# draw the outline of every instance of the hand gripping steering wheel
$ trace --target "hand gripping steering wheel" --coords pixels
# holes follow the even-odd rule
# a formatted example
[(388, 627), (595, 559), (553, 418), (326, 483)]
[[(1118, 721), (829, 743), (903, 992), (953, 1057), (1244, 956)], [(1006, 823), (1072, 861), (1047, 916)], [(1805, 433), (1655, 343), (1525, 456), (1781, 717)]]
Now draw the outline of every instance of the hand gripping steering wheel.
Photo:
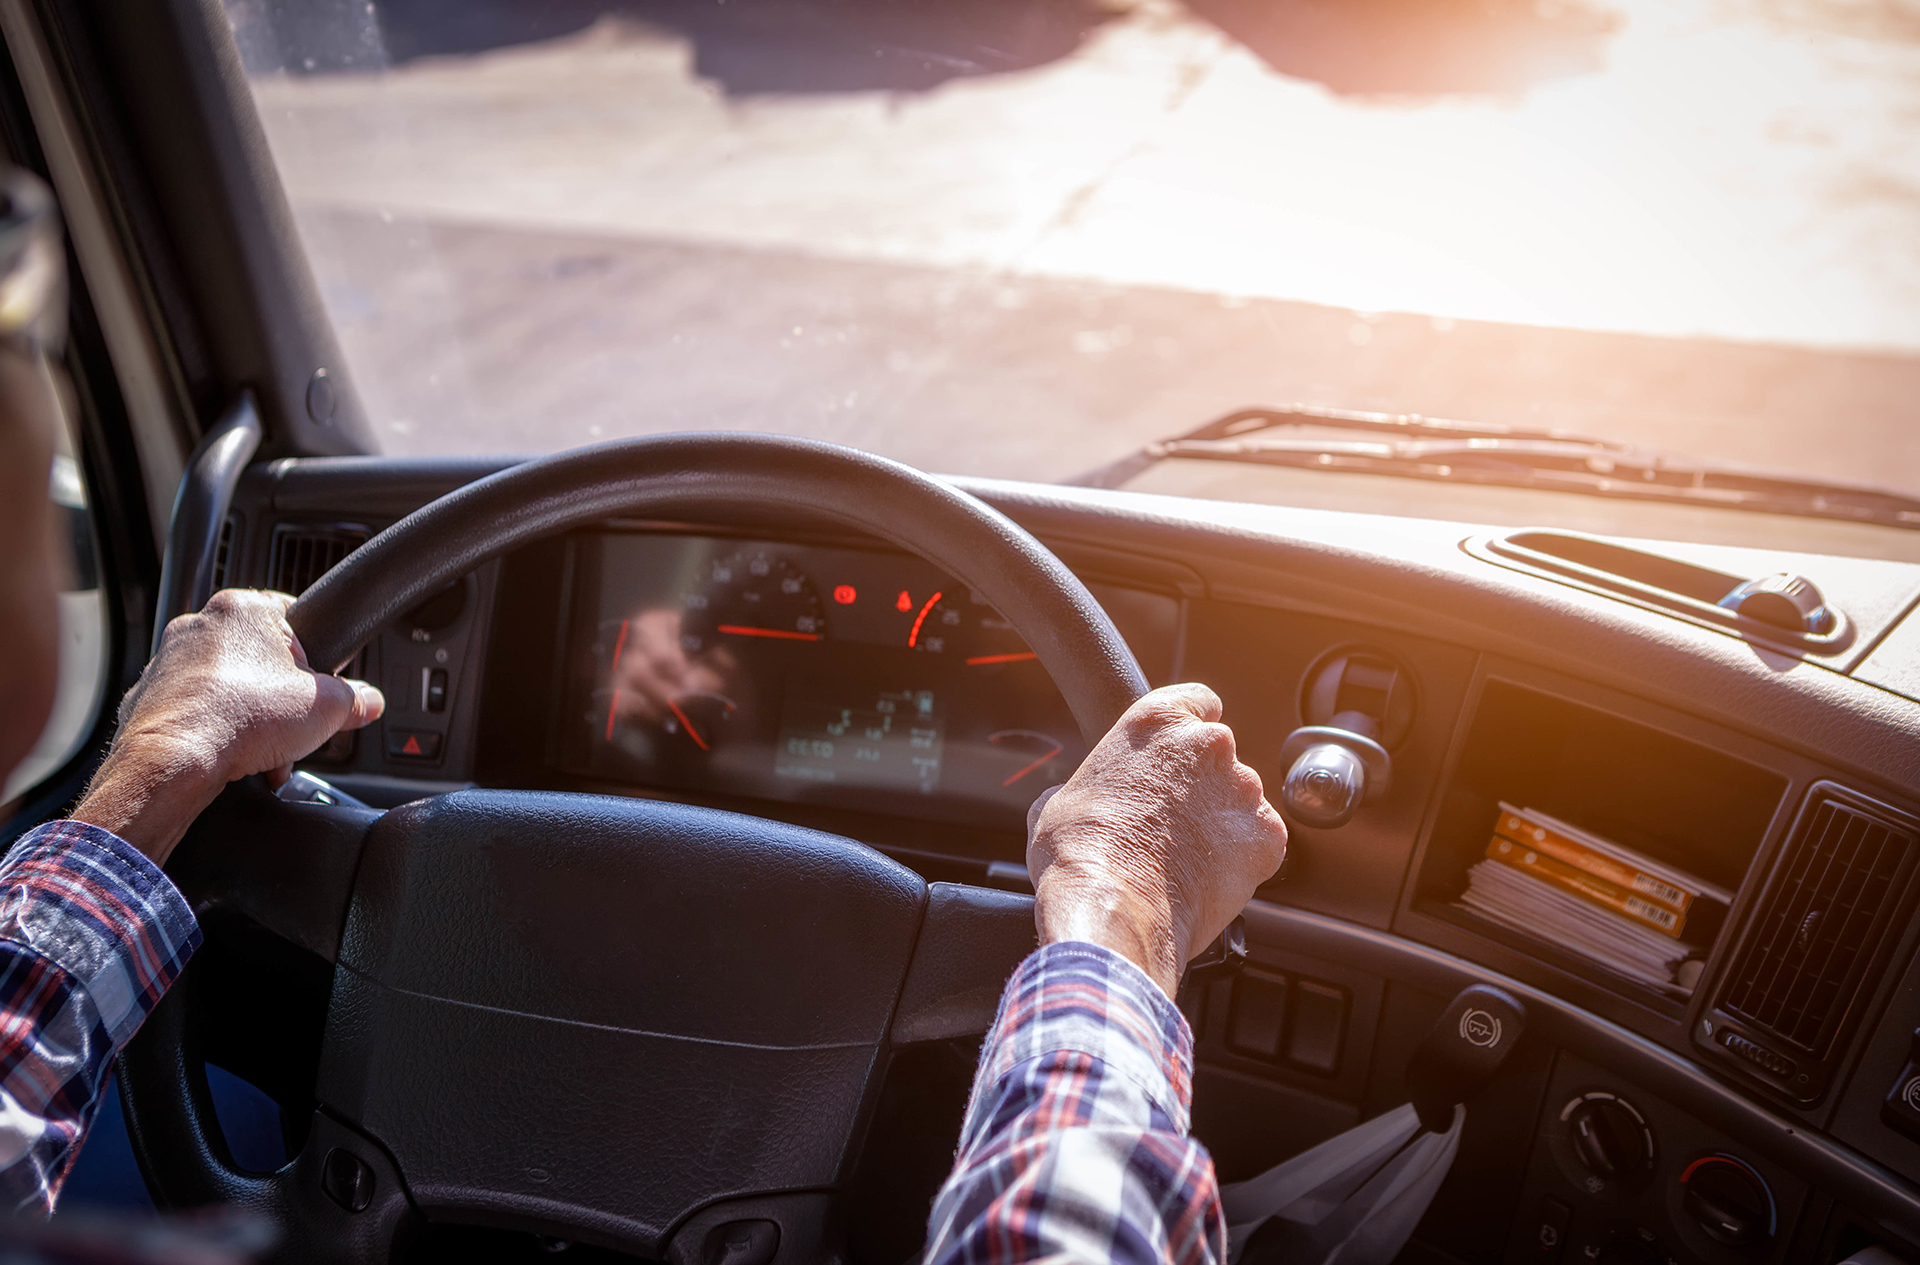
[[(241, 782), (200, 819), (168, 867), (197, 910), (235, 913), (327, 964), (333, 975), (313, 1094), (319, 1102), (298, 1157), (270, 1175), (239, 1170), (215, 1121), (200, 1055), (207, 1017), (193, 1005), (194, 963), (126, 1050), (120, 1068), (130, 1133), (150, 1187), (164, 1207), (236, 1203), (271, 1220), (286, 1260), (382, 1261), (421, 1218), (535, 1230), (690, 1265), (814, 1260), (830, 1247), (836, 1204), (893, 1044), (983, 1030), (1001, 981), (1032, 941), (1030, 901), (980, 889), (933, 884), (860, 843), (749, 816), (642, 799), (477, 789), (420, 801), (386, 812), (284, 802)], [(673, 516), (770, 507), (830, 518), (916, 553), (978, 592), (1020, 631), (1092, 742), (1147, 688), (1131, 652), (1086, 587), (1028, 533), (974, 498), (891, 461), (808, 440), (725, 434), (661, 436), (611, 443), (526, 463), (464, 487), (381, 531), (301, 596), (288, 615), (313, 664), (342, 665), (387, 622), (477, 566), (519, 545), (619, 515)]]

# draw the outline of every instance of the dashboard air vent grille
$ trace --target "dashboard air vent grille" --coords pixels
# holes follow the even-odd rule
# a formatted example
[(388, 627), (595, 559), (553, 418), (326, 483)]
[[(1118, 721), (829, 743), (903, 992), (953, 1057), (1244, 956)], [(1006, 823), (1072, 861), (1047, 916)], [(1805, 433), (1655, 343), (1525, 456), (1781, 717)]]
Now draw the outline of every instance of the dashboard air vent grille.
[(212, 571), (211, 590), (217, 592), (229, 586), (229, 578), (233, 541), (236, 528), (236, 519), (230, 515), (223, 523), (219, 537)]
[(1753, 923), (1753, 930), (1729, 974), (1720, 1006), (1783, 1044), (1825, 1060), (1884, 934), (1888, 917), (1898, 900), (1915, 854), (1915, 833), (1831, 796), (1816, 799), (1800, 822)]
[(321, 526), (281, 526), (276, 528), (272, 543), (269, 584), (272, 589), (298, 596), (369, 537), (367, 529), (355, 525), (337, 524)]

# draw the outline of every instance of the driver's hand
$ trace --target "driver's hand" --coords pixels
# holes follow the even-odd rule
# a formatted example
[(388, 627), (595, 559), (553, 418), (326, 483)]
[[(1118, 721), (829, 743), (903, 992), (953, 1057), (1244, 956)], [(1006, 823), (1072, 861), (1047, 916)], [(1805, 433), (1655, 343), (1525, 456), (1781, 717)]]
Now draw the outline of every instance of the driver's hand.
[(1038, 800), (1029, 814), (1028, 864), (1037, 891), (1036, 920), (1042, 944), (1079, 939), (1106, 945), (1134, 961), (1172, 997), (1187, 962), (1225, 928), (1284, 859), (1288, 832), (1265, 796), (1259, 774), (1237, 760), (1234, 735), (1220, 720), (1222, 701), (1204, 685), (1184, 684), (1155, 690), (1134, 704), (1098, 744), (1068, 782)]
[(292, 765), (340, 731), (366, 725), (382, 714), (384, 697), (370, 684), (313, 671), (284, 615), (294, 599), (281, 593), (228, 590), (215, 594), (200, 613), (177, 618), (167, 625), (159, 651), (119, 707), (119, 729), (106, 759), (72, 817), (115, 832), (161, 864), (198, 814), (229, 781), (263, 772), (276, 787), (287, 779)]

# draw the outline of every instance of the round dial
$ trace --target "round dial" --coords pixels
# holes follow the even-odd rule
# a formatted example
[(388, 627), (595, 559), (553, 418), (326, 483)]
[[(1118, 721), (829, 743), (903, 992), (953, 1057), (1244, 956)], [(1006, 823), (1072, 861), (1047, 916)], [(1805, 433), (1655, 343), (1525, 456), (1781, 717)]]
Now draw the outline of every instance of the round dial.
[(1715, 1154), (1696, 1159), (1680, 1174), (1681, 1206), (1688, 1219), (1713, 1241), (1734, 1248), (1762, 1249), (1771, 1242), (1776, 1227), (1775, 1204), (1768, 1184), (1748, 1165), (1730, 1156)]
[(1629, 1190), (1644, 1184), (1654, 1169), (1655, 1145), (1653, 1134), (1643, 1115), (1628, 1101), (1609, 1091), (1592, 1090), (1568, 1101), (1558, 1116), (1564, 1131), (1557, 1149), (1570, 1177), (1590, 1195), (1599, 1196)]
[(1006, 619), (971, 593), (945, 589), (929, 597), (917, 613), (908, 634), (907, 645), (914, 650), (957, 657), (967, 666), (980, 667), (1029, 662), (1037, 658)]
[(808, 576), (783, 558), (765, 549), (745, 549), (713, 559), (701, 584), (683, 595), (682, 650), (695, 655), (728, 643), (776, 642), (805, 643), (822, 641), (827, 633), (823, 606)]

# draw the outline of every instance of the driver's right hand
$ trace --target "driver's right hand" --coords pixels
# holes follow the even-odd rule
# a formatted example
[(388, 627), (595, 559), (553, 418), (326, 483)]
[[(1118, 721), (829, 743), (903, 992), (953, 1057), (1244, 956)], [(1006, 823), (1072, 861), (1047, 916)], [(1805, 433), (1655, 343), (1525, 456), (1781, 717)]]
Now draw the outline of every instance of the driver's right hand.
[(1266, 799), (1259, 774), (1238, 760), (1233, 732), (1221, 722), (1222, 700), (1203, 684), (1182, 684), (1154, 690), (1127, 710), (1066, 784), (1043, 795), (1029, 813), (1028, 865), (1036, 887), (1036, 920), (1042, 944), (1074, 939), (1102, 944), (1130, 958), (1171, 996), (1188, 961), (1225, 928), (1285, 858), (1286, 826)]

